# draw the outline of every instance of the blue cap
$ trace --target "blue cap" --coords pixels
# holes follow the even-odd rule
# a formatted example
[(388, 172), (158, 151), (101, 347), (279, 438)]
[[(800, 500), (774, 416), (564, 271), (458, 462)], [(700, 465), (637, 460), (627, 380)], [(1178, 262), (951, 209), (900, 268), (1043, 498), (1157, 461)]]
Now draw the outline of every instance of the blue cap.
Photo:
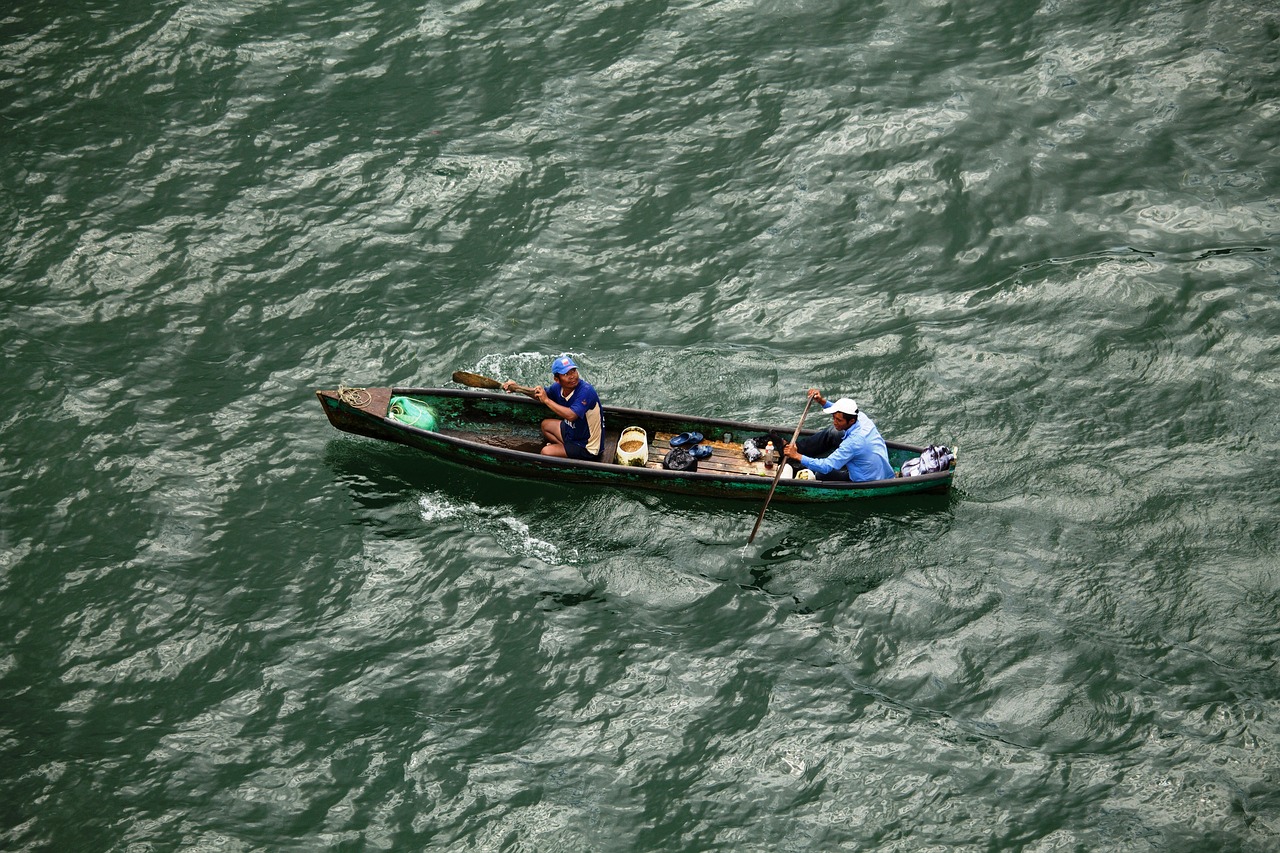
[(561, 375), (579, 367), (568, 354), (557, 357), (552, 363), (551, 368), (553, 375)]

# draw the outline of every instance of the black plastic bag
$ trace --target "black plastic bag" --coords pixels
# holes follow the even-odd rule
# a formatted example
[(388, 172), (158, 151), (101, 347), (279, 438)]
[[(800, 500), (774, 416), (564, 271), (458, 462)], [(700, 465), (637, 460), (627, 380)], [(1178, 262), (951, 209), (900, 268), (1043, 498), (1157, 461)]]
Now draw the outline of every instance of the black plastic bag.
[(668, 470), (685, 471), (697, 471), (697, 461), (689, 451), (683, 448), (672, 448), (665, 456), (662, 463), (663, 467)]

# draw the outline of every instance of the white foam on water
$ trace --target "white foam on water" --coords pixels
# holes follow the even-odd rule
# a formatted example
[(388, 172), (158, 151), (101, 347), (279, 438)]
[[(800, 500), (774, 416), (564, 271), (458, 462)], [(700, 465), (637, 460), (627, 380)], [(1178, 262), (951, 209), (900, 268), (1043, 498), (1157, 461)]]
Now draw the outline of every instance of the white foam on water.
[(422, 521), (431, 522), (460, 517), (466, 509), (463, 505), (453, 501), (441, 494), (423, 494), (419, 500)]
[(517, 538), (513, 543), (508, 539), (508, 544), (514, 544), (519, 553), (550, 563), (560, 563), (566, 561), (558, 546), (552, 543), (533, 536), (527, 524), (513, 517), (505, 516), (499, 520), (512, 531), (517, 534)]
[(489, 535), (500, 544), (503, 549), (516, 556), (529, 556), (548, 563), (557, 564), (573, 560), (578, 556), (572, 548), (565, 554), (557, 544), (534, 536), (528, 524), (509, 514), (502, 508), (484, 508), (474, 503), (454, 501), (442, 493), (427, 493), (419, 498), (420, 516), (424, 522), (429, 523), (462, 519), (465, 527), (473, 532)]

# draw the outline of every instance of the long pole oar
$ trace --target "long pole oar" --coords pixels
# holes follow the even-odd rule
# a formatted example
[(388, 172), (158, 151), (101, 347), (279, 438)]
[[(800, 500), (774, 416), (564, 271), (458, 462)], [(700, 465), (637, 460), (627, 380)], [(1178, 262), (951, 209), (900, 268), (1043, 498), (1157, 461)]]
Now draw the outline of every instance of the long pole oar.
[[(503, 390), (502, 383), (495, 379), (483, 375), (462, 371), (452, 373), (452, 381), (466, 386), (493, 390)], [(535, 389), (517, 385), (514, 390), (532, 398), (535, 394)]]
[[(779, 459), (771, 488), (757, 518), (748, 540), (748, 545), (753, 542), (763, 519), (766, 510), (777, 486), (785, 463)], [(795, 445), (808, 411), (814, 398), (810, 396), (807, 401), (803, 413), (791, 439), (791, 443)]]

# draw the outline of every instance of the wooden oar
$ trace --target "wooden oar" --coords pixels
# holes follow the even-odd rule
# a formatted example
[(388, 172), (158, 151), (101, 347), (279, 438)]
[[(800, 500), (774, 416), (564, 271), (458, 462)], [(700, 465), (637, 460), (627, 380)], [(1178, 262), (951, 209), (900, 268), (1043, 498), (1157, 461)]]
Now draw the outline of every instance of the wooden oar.
[[(452, 381), (466, 386), (493, 390), (504, 390), (501, 382), (490, 377), (463, 371), (457, 371), (452, 374)], [(517, 385), (514, 390), (532, 398), (535, 397), (535, 389)]]
[[(766, 510), (779, 482), (785, 462), (781, 457), (777, 462), (775, 474), (771, 488), (757, 518), (748, 540), (748, 545), (753, 542), (764, 516)], [(795, 445), (808, 411), (814, 398), (810, 395), (799, 422), (793, 434), (791, 443)], [(780, 457), (782, 452), (778, 449)]]

